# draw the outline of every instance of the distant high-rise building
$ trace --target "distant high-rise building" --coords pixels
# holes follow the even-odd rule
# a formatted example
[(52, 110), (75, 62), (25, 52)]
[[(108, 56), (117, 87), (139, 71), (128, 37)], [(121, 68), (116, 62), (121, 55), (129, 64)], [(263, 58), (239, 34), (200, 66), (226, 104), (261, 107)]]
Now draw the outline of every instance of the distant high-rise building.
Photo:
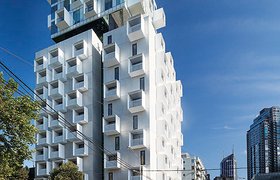
[(236, 158), (235, 160), (234, 154), (232, 154), (228, 156), (223, 159), (220, 164), (221, 172), (221, 177), (224, 178), (232, 178), (233, 180), (237, 180), (237, 171), (236, 169), (237, 165)]
[(182, 180), (206, 180), (210, 179), (210, 176), (205, 169), (205, 168), (200, 158), (195, 156), (191, 156), (187, 153), (183, 153), (185, 154), (182, 154), (183, 166), (183, 170), (185, 170), (182, 174)]
[(260, 112), (259, 116), (255, 118), (253, 123), (250, 127), (250, 129), (247, 133), (247, 166), (248, 180), (252, 179), (253, 176), (257, 174), (276, 172), (280, 172), (280, 155), (279, 157), (280, 151), (280, 115), (279, 111), (280, 111), (279, 107), (272, 107), (270, 108), (265, 108)]

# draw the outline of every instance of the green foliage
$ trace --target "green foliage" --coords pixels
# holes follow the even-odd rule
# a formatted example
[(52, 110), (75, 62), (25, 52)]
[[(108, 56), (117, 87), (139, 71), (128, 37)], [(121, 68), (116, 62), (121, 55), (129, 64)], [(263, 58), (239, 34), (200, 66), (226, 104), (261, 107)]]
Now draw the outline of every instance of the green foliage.
[(53, 169), (53, 170), (50, 174), (50, 179), (53, 180), (83, 180), (83, 173), (79, 171), (78, 172), (78, 168), (72, 161), (71, 163), (70, 161), (66, 163), (61, 165), (60, 167)]
[(36, 142), (35, 138), (35, 134), (37, 130), (31, 123), (32, 119), (37, 119), (37, 113), (40, 107), (39, 107), (37, 102), (33, 102), (28, 96), (15, 96), (18, 86), (16, 82), (11, 79), (6, 83), (1, 72), (0, 75), (0, 179), (7, 179), (7, 177), (11, 177), (14, 173), (22, 167), (24, 160), (31, 159), (31, 155), (32, 151), (28, 147)]
[(24, 167), (26, 168), (20, 168), (15, 172), (13, 174), (11, 178), (8, 179), (10, 180), (27, 180), (29, 176), (28, 175), (29, 171), (28, 167)]

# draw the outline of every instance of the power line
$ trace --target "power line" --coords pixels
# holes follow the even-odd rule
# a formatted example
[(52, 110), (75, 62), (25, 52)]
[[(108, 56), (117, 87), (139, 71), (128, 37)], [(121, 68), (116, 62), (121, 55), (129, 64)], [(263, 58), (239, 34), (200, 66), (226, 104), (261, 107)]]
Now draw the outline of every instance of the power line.
[(17, 55), (13, 53), (7, 49), (0, 46), (0, 49), (5, 52), (15, 57), (24, 63), (29, 65), (30, 66), (34, 67), (34, 65), (28, 61)]

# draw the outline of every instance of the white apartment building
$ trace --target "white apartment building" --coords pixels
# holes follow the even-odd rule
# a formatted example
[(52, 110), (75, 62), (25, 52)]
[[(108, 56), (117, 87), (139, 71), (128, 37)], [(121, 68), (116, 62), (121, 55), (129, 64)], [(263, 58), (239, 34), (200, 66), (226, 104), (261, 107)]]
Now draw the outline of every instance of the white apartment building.
[[(183, 118), (183, 112), (181, 107), (182, 87), (181, 82), (176, 80), (176, 76), (172, 54), (166, 51), (164, 37), (157, 29), (165, 27), (166, 21), (164, 10), (157, 8), (155, 1), (151, 0), (48, 0), (51, 6), (51, 13), (48, 17), (48, 26), (51, 31), (51, 37), (57, 44), (36, 53), (35, 65), (36, 81), (35, 92), (39, 95), (77, 129), (104, 146), (110, 153), (103, 153), (101, 157), (97, 147), (80, 137), (68, 132), (57, 119), (58, 115), (49, 108), (49, 112), (41, 111), (41, 118), (36, 124), (40, 131), (37, 136), (38, 142), (36, 146), (36, 179), (45, 179), (51, 170), (62, 163), (70, 160), (76, 163), (81, 171), (85, 173), (85, 179), (126, 180), (143, 180), (147, 179), (160, 180), (178, 180), (182, 178), (181, 172), (176, 170), (182, 169), (181, 150), (183, 143), (183, 136), (181, 132), (181, 125)], [(119, 159), (129, 165), (124, 166)]]
[(207, 180), (209, 179), (207, 173), (203, 164), (200, 158), (196, 156), (191, 156), (187, 153), (183, 153), (182, 155), (183, 165), (183, 170), (186, 170), (182, 172), (182, 180)]

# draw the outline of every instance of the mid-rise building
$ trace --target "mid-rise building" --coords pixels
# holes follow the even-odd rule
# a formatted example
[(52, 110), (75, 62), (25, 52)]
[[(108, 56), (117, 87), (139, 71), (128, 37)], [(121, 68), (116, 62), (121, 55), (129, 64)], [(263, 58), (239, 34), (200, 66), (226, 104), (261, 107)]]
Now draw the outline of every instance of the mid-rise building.
[(221, 175), (219, 175), (223, 178), (226, 178), (236, 180), (238, 179), (237, 172), (237, 162), (235, 158), (234, 153), (233, 153), (228, 156), (224, 158), (223, 159), (220, 164), (221, 171)]
[(191, 156), (187, 153), (183, 153), (182, 156), (183, 165), (182, 180), (210, 180), (210, 176), (207, 172), (200, 158), (196, 156)]
[(247, 166), (248, 180), (252, 179), (254, 175), (258, 174), (278, 172), (280, 171), (280, 161), (279, 157), (280, 151), (280, 133), (279, 135), (280, 129), (280, 111), (279, 107), (273, 107), (269, 108), (265, 108), (261, 110), (259, 115), (255, 118), (253, 123), (250, 127), (250, 130), (247, 131)]
[[(132, 180), (143, 179), (176, 180), (181, 179), (181, 171), (163, 171), (153, 172), (148, 170), (182, 169), (181, 148), (183, 144), (183, 136), (181, 132), (181, 123), (183, 119), (183, 114), (181, 106), (182, 88), (181, 82), (176, 80), (176, 76), (172, 54), (165, 49), (165, 43), (163, 35), (157, 31), (167, 24), (163, 8), (158, 8), (154, 0), (48, 0), (51, 6), (51, 13), (48, 17), (48, 26), (51, 32), (51, 36), (56, 44), (36, 53), (34, 70), (36, 74), (36, 85), (35, 92), (46, 101), (41, 112), (41, 116), (36, 125), (40, 131), (37, 136), (36, 155), (36, 179), (46, 179), (52, 169), (67, 161), (74, 161), (85, 175), (85, 179)], [(66, 119), (75, 130), (71, 133), (60, 120)], [(89, 142), (74, 131), (78, 130), (94, 141), (96, 145)], [(106, 149), (103, 153), (96, 144)]]

